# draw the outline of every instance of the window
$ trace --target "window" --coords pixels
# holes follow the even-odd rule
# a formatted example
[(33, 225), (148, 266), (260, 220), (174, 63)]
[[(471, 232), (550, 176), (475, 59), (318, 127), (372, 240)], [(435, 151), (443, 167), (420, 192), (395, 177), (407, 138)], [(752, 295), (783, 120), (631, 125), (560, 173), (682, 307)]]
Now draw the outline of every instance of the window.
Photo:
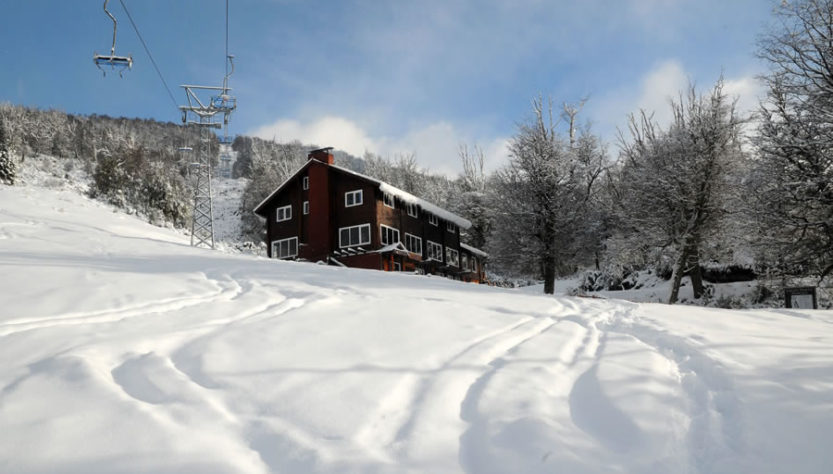
[(393, 195), (388, 193), (383, 193), (383, 199), (384, 205), (391, 208), (395, 208), (395, 200)]
[(402, 271), (402, 268), (401, 263), (395, 261), (393, 265), (394, 271)]
[(308, 176), (304, 176), (302, 182), (302, 186), (303, 190), (308, 190), (309, 188), (309, 178)]
[(443, 261), (443, 246), (440, 244), (431, 241), (427, 241), (427, 258), (433, 260), (441, 262)]
[(470, 271), (469, 264), (469, 260), (468, 255), (464, 254), (462, 256), (462, 269), (465, 271)]
[(400, 241), (400, 233), (398, 229), (384, 225), (380, 225), (381, 241), (382, 245), (387, 245), (395, 243)]
[(304, 201), (303, 204), (303, 213), (304, 215), (308, 215), (309, 213), (309, 201)]
[(277, 240), (272, 242), (272, 257), (275, 258), (282, 259), (296, 257), (298, 253), (298, 237), (293, 237), (291, 238)]
[(370, 244), (370, 224), (363, 224), (355, 226), (345, 227), (339, 229), (339, 244), (341, 248)]
[(421, 255), (422, 253), (422, 239), (414, 235), (405, 232), (405, 246), (408, 251)]
[(349, 207), (358, 206), (363, 204), (363, 193), (361, 189), (352, 191), (345, 193), (345, 207)]
[(438, 218), (437, 216), (432, 214), (428, 214), (428, 219), (429, 223), (435, 226), (438, 226)]
[(281, 207), (277, 208), (276, 213), (276, 221), (279, 222), (286, 221), (291, 219), (292, 215), (291, 205)]
[(449, 232), (456, 233), (457, 227), (454, 223), (450, 222), (447, 222), (447, 229)]
[(418, 216), (418, 209), (416, 204), (407, 204), (406, 206), (408, 215), (417, 218)]
[(459, 253), (457, 250), (447, 247), (446, 250), (446, 264), (450, 266), (455, 266), (459, 267)]

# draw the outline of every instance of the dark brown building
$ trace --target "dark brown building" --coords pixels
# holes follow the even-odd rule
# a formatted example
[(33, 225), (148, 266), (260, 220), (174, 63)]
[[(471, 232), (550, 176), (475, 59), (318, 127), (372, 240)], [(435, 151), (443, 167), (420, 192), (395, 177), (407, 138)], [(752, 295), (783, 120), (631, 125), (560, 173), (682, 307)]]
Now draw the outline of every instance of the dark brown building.
[(254, 212), (266, 219), (268, 254), (270, 258), (295, 259), (352, 267), (392, 271), (416, 271), (442, 275), (470, 282), (483, 282), (485, 253), (460, 242), (460, 230), (471, 227), (469, 221), (406, 192), (370, 177), (336, 166), (330, 147), (310, 152), (308, 162), (255, 208)]

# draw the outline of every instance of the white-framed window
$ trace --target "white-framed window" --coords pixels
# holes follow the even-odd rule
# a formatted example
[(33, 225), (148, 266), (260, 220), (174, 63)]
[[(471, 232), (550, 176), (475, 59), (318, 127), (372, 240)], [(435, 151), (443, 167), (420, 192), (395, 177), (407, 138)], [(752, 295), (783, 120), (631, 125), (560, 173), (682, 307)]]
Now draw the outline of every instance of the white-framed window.
[(339, 246), (342, 248), (370, 244), (370, 224), (362, 224), (353, 226), (339, 228)]
[(309, 201), (304, 201), (303, 204), (303, 213), (304, 215), (308, 215), (309, 213)]
[(400, 262), (394, 262), (393, 266), (394, 270), (395, 271), (400, 272), (398, 271), (402, 271), (402, 267)]
[(400, 241), (400, 234), (399, 230), (392, 227), (387, 226), (383, 224), (380, 224), (380, 228), (381, 240), (382, 245), (387, 245), (395, 243)]
[(427, 258), (432, 260), (436, 260), (442, 262), (443, 260), (443, 246), (440, 244), (429, 240), (427, 243)]
[(363, 204), (363, 192), (360, 188), (359, 190), (350, 191), (345, 193), (345, 207), (349, 207), (358, 206)]
[(292, 237), (284, 239), (272, 241), (272, 258), (282, 259), (296, 257), (298, 254), (298, 237)]
[(302, 189), (304, 190), (308, 190), (309, 188), (309, 178), (308, 176), (304, 176), (302, 180)]
[(288, 205), (277, 208), (276, 213), (276, 221), (279, 222), (290, 220), (292, 217), (292, 210), (291, 205)]
[(412, 234), (405, 233), (405, 239), (404, 244), (408, 251), (421, 255), (422, 253), (422, 239)]
[(383, 193), (383, 201), (384, 205), (391, 208), (395, 208), (395, 199), (393, 195), (388, 193)]
[(406, 204), (407, 212), (408, 215), (413, 217), (418, 218), (418, 208), (416, 204), (414, 204), (408, 203), (410, 204)]
[(459, 267), (459, 252), (456, 250), (446, 246), (446, 264), (450, 266), (454, 266)]
[(447, 229), (449, 232), (456, 233), (457, 229), (457, 225), (449, 221), (448, 223), (447, 221)]
[(437, 216), (432, 214), (428, 214), (428, 219), (429, 223), (435, 226), (438, 226), (439, 224), (438, 218)]

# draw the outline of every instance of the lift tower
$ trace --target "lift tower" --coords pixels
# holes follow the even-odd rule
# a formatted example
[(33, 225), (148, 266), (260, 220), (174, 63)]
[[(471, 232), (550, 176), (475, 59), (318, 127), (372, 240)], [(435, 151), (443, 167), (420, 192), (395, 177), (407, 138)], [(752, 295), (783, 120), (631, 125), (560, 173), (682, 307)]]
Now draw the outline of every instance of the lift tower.
[[(230, 115), (236, 108), (236, 98), (230, 95), (231, 90), (228, 86), (229, 71), (225, 77), (222, 86), (180, 85), (186, 92), (187, 104), (179, 107), (184, 125), (199, 127), (200, 143), (192, 169), (193, 175), (193, 193), (194, 199), (191, 232), (191, 245), (196, 247), (203, 246), (214, 249), (213, 217), (211, 183), (211, 142), (215, 136), (209, 129), (220, 129), (228, 125)], [(227, 59), (233, 73), (233, 56), (228, 55)], [(220, 113), (223, 117), (223, 123), (215, 121)], [(206, 101), (201, 96), (210, 96)]]

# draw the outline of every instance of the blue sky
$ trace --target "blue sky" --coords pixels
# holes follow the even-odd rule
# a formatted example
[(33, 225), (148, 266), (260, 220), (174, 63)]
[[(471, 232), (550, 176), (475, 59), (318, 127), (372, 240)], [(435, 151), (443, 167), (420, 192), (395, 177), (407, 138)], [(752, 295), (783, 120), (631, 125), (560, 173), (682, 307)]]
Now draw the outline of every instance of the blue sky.
[[(606, 139), (613, 154), (617, 127), (625, 127), (626, 115), (641, 108), (656, 110), (658, 121), (667, 120), (667, 100), (690, 81), (707, 88), (723, 73), (729, 91), (739, 97), (741, 109), (752, 109), (762, 89), (754, 77), (765, 70), (754, 54), (756, 38), (771, 22), (772, 0), (514, 0), (372, 1), (230, 0), (230, 52), (236, 55), (237, 69), (231, 81), (240, 106), (232, 118), (231, 132), (335, 146), (359, 155), (367, 150), (389, 156), (414, 152), (421, 166), (449, 174), (458, 171), (457, 147), (460, 143), (478, 144), (486, 150), (490, 169), (505, 162), (505, 143), (530, 110), (530, 100), (537, 95), (551, 96), (556, 103), (589, 97), (582, 116)], [(92, 63), (93, 51), (108, 52), (113, 28), (99, 0), (5, 0), (3, 7), (3, 25), (0, 29), (0, 101), (78, 113), (151, 118), (178, 122), (179, 115), (145, 53), (118, 0), (109, 5), (120, 23), (116, 54), (132, 53), (135, 67), (122, 78), (110, 73), (104, 78)], [(124, 0), (178, 102), (185, 101), (180, 83), (221, 84), (224, 68), (225, 0)]]

